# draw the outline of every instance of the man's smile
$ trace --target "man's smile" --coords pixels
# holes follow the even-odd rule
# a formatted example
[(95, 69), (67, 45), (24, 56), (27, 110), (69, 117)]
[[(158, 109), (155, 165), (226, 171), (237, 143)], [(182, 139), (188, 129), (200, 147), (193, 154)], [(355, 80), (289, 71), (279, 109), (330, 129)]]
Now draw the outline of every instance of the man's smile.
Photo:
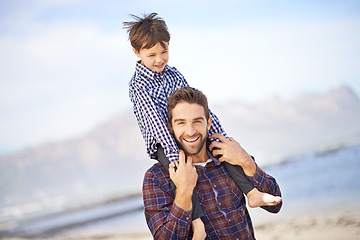
[(200, 137), (198, 136), (194, 138), (189, 139), (191, 138), (183, 138), (184, 141), (189, 143), (193, 143), (197, 141)]

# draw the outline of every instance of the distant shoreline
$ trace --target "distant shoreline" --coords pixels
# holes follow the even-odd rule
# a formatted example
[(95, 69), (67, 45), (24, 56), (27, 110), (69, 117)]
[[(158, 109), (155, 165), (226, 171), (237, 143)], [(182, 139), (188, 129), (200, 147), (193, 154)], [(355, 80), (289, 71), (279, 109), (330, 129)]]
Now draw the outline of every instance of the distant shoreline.
[(320, 156), (335, 153), (339, 151), (347, 149), (356, 146), (360, 146), (360, 140), (356, 140), (358, 141), (347, 143), (342, 143), (331, 145), (328, 146), (322, 149), (317, 150), (313, 152), (305, 154), (301, 154), (287, 157), (277, 162), (266, 164), (262, 164), (261, 167), (265, 169), (279, 166), (295, 162), (304, 158), (304, 156)]
[(61, 211), (51, 213), (34, 217), (28, 218), (22, 220), (14, 221), (9, 222), (0, 224), (0, 237), (4, 237), (13, 236), (34, 238), (42, 236), (43, 237), (54, 235), (62, 231), (70, 228), (74, 228), (95, 222), (104, 220), (116, 217), (136, 211), (140, 211), (144, 207), (140, 204), (130, 207), (126, 209), (121, 209), (110, 213), (99, 215), (95, 213), (89, 215), (88, 219), (75, 221), (65, 224), (60, 224), (47, 229), (46, 228), (40, 233), (27, 233), (25, 229), (30, 225), (42, 224), (42, 222), (50, 221), (54, 219), (64, 217), (62, 216), (73, 215), (80, 214), (83, 212), (95, 210), (98, 208), (106, 208), (107, 206), (119, 204), (128, 200), (141, 198), (142, 194), (141, 193), (133, 193), (117, 197), (110, 198), (103, 201), (99, 201), (79, 206), (70, 207)]

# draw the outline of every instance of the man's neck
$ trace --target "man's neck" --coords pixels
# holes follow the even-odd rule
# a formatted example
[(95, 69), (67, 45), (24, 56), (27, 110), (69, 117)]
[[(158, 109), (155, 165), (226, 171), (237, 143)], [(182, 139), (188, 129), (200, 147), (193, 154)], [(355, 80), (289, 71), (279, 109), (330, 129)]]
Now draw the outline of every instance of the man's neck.
[(190, 156), (192, 157), (192, 162), (195, 163), (202, 163), (207, 161), (210, 157), (207, 152), (206, 149), (205, 144), (203, 148), (198, 154)]

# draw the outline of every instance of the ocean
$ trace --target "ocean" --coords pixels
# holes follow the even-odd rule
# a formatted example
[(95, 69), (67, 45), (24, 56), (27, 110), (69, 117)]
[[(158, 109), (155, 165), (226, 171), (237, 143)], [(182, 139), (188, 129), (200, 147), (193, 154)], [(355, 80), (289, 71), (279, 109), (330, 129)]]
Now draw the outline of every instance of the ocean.
[[(249, 210), (254, 224), (263, 221), (270, 221), (291, 216), (297, 216), (322, 212), (336, 211), (344, 209), (351, 211), (352, 207), (360, 204), (360, 164), (360, 144), (342, 149), (300, 156), (278, 164), (264, 167), (260, 166), (270, 175), (276, 179), (281, 189), (283, 200), (283, 207), (279, 214), (271, 214), (259, 208)], [(90, 207), (76, 209), (57, 214), (53, 214), (19, 221), (12, 221), (7, 224), (2, 223), (0, 231), (0, 237), (7, 236), (34, 237), (62, 234), (118, 234), (148, 231), (143, 213), (141, 195), (135, 195), (134, 197), (102, 204)]]

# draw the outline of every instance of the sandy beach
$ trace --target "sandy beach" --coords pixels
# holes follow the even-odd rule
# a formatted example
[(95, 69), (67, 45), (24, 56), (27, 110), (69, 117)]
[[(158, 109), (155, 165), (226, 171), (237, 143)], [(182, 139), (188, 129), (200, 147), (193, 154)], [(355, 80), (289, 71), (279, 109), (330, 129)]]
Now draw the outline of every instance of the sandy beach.
[[(255, 223), (254, 224), (256, 239), (261, 240), (316, 240), (322, 239), (327, 240), (342, 240), (340, 239), (355, 240), (360, 239), (360, 213), (359, 208), (355, 208), (353, 212), (349, 210), (330, 214), (324, 213), (299, 217), (292, 217), (282, 216), (277, 220), (269, 222), (264, 222), (259, 224)], [(107, 233), (87, 235), (86, 233), (78, 235), (62, 235), (46, 239), (61, 240), (133, 240), (148, 240), (152, 238), (148, 231), (142, 231), (140, 232), (122, 234), (105, 234)], [(24, 240), (19, 238), (5, 238), (11, 240)]]
[(296, 240), (317, 240), (321, 239), (328, 240), (339, 240), (344, 239), (351, 240), (360, 239), (360, 213), (339, 213), (330, 215), (328, 214), (296, 218), (283, 219), (278, 221), (269, 222), (264, 224), (254, 225), (255, 231), (256, 239), (261, 240), (283, 240), (287, 239)]

